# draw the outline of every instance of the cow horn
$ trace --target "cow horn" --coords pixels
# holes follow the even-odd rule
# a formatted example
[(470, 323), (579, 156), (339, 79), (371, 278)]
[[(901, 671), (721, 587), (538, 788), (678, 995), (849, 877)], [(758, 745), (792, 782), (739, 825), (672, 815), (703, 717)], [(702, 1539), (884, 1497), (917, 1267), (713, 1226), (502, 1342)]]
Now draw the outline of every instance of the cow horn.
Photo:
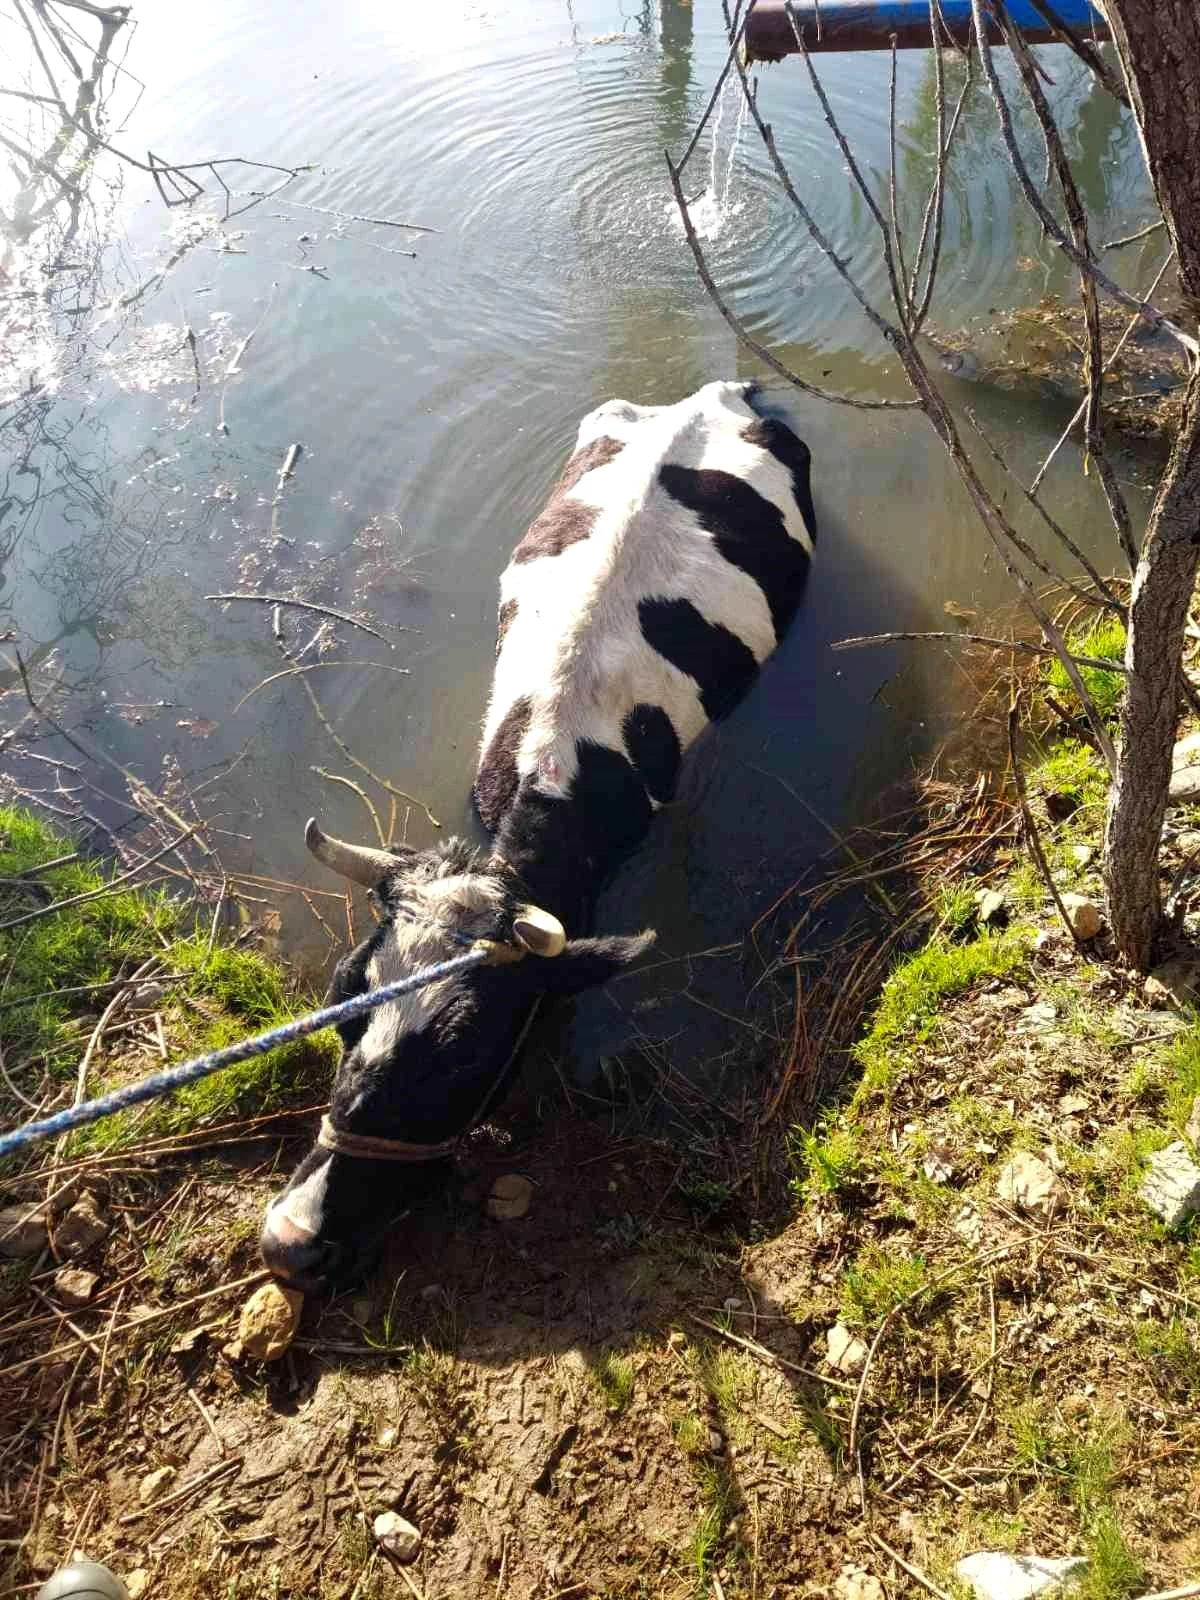
[(304, 835), (307, 848), (321, 862), (346, 878), (369, 888), (374, 887), (385, 874), (397, 866), (397, 857), (389, 851), (350, 844), (322, 832), (315, 818), (310, 818), (305, 825)]
[(529, 952), (541, 957), (555, 957), (561, 954), (566, 944), (566, 934), (560, 921), (551, 914), (535, 906), (526, 905), (519, 908), (513, 923), (513, 936), (517, 944)]

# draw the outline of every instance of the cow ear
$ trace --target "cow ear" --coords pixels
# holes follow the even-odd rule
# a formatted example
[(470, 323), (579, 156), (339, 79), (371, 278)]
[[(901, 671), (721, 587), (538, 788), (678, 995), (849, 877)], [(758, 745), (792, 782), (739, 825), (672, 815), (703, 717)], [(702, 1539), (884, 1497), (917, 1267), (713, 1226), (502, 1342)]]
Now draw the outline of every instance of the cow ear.
[(606, 982), (644, 954), (654, 943), (656, 935), (652, 929), (634, 936), (588, 938), (569, 941), (559, 956), (538, 962), (535, 969), (538, 983), (551, 995), (567, 996)]

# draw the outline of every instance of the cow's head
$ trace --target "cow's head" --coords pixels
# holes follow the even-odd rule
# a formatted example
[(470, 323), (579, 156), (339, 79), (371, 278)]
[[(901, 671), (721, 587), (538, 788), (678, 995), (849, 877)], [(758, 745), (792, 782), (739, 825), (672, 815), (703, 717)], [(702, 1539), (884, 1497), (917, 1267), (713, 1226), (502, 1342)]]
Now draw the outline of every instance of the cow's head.
[(262, 1258), (278, 1278), (305, 1289), (345, 1282), (367, 1267), (390, 1220), (428, 1187), (441, 1159), (435, 1149), (477, 1123), (509, 1085), (522, 1035), (541, 996), (565, 996), (606, 981), (645, 949), (654, 936), (566, 939), (555, 917), (527, 903), (514, 873), (501, 859), (455, 838), (431, 850), (364, 848), (328, 837), (310, 820), (305, 840), (320, 861), (370, 890), (379, 920), (374, 933), (336, 966), (327, 1001), (333, 1004), (453, 957), (480, 939), (506, 946), (524, 958), (472, 968), (390, 1002), (339, 1027), (343, 1051), (321, 1135), (268, 1211), (261, 1238)]

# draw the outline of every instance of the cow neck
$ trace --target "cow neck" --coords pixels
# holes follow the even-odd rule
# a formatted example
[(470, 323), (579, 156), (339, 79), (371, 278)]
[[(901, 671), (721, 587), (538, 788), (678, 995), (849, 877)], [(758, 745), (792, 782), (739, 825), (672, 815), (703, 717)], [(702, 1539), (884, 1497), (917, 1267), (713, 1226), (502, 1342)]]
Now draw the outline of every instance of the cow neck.
[(549, 807), (536, 795), (529, 803), (520, 798), (502, 821), (495, 840), (495, 852), (512, 870), (519, 881), (520, 892), (533, 903), (557, 916), (570, 936), (579, 934), (586, 927), (597, 886), (597, 871), (582, 850), (577, 819), (560, 803)]

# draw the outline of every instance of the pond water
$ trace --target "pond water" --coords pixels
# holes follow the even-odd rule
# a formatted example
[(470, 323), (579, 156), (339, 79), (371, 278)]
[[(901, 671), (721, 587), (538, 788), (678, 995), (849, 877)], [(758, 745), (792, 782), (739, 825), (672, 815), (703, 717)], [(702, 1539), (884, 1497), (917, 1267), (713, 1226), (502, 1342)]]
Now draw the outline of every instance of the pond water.
[[(175, 768), (205, 791), (226, 865), (330, 889), (300, 840), (305, 816), (366, 839), (363, 805), (313, 769), (357, 777), (292, 677), (242, 699), (280, 666), (268, 607), (206, 600), (231, 589), (302, 596), (370, 617), (393, 646), (344, 627), (314, 642), (321, 619), (291, 611), (283, 624), (303, 662), (374, 662), (310, 673), (327, 717), (357, 756), (428, 806), (448, 830), (470, 828), (468, 793), (492, 660), (497, 576), (566, 458), (580, 415), (605, 398), (668, 402), (707, 380), (755, 372), (702, 291), (671, 203), (662, 153), (684, 147), (726, 51), (717, 0), (498, 0), (419, 7), (380, 0), (213, 0), (200, 21), (172, 0), (142, 0), (114, 50), (125, 70), (105, 77), (110, 137), (121, 149), (178, 162), (237, 156), (313, 169), (223, 223), (224, 193), (209, 171), (193, 204), (167, 211), (147, 176), (103, 156), (89, 175), (40, 221), (29, 214), (34, 180), (3, 179), (6, 374), (0, 375), (0, 629), (73, 690), (69, 715), (123, 762), (156, 780)], [(858, 821), (943, 729), (961, 679), (949, 654), (921, 645), (834, 654), (830, 642), (852, 633), (946, 627), (945, 602), (985, 609), (1008, 597), (1007, 583), (921, 417), (822, 405), (799, 395), (788, 411), (812, 447), (820, 554), (803, 614), (749, 700), (698, 753), (687, 795), (615, 882), (599, 912), (604, 928), (656, 925), (667, 956), (736, 941), (829, 841), (824, 828)], [(713, 273), (760, 338), (811, 380), (864, 397), (905, 393), (882, 347), (789, 213), (733, 95), (687, 171)], [(955, 329), (1071, 287), (1010, 178), (986, 95), (972, 95), (951, 176), (936, 323)], [(1040, 51), (1085, 199), (1105, 237), (1129, 231), (1152, 214), (1133, 125), (1065, 51)], [(797, 61), (762, 72), (762, 105), (801, 188), (876, 300), (886, 287), (871, 229)], [(691, 1059), (736, 1042), (745, 1027), (710, 1012), (743, 1005), (738, 961), (663, 968), (641, 985), (639, 1026)], [(889, 57), (875, 53), (820, 62), (833, 105), (866, 168), (886, 194)], [(899, 201), (912, 238), (931, 174), (934, 71), (927, 51), (898, 61)], [(1028, 478), (1064, 423), (1064, 407), (950, 380)], [(1117, 551), (1102, 504), (1068, 449), (1048, 478), (1050, 501), (1106, 567)], [(584, 1005), (576, 1028), (581, 1058), (624, 1037), (634, 994)], [(284, 950), (314, 968), (330, 956), (329, 938), (294, 896), (282, 903)], [(233, 165), (220, 169), (238, 208), (281, 175)], [(1112, 259), (1131, 282), (1149, 279), (1163, 250), (1153, 239)], [(46, 768), (9, 760), (22, 784), (55, 799)], [(427, 843), (434, 829), (413, 807), (407, 837)], [(404, 219), (438, 230), (423, 234), (354, 218)], [(291, 480), (276, 484), (291, 444), (304, 446)], [(1037, 171), (1036, 127), (1019, 126)], [(10, 30), (8, 62), (28, 48)]]

